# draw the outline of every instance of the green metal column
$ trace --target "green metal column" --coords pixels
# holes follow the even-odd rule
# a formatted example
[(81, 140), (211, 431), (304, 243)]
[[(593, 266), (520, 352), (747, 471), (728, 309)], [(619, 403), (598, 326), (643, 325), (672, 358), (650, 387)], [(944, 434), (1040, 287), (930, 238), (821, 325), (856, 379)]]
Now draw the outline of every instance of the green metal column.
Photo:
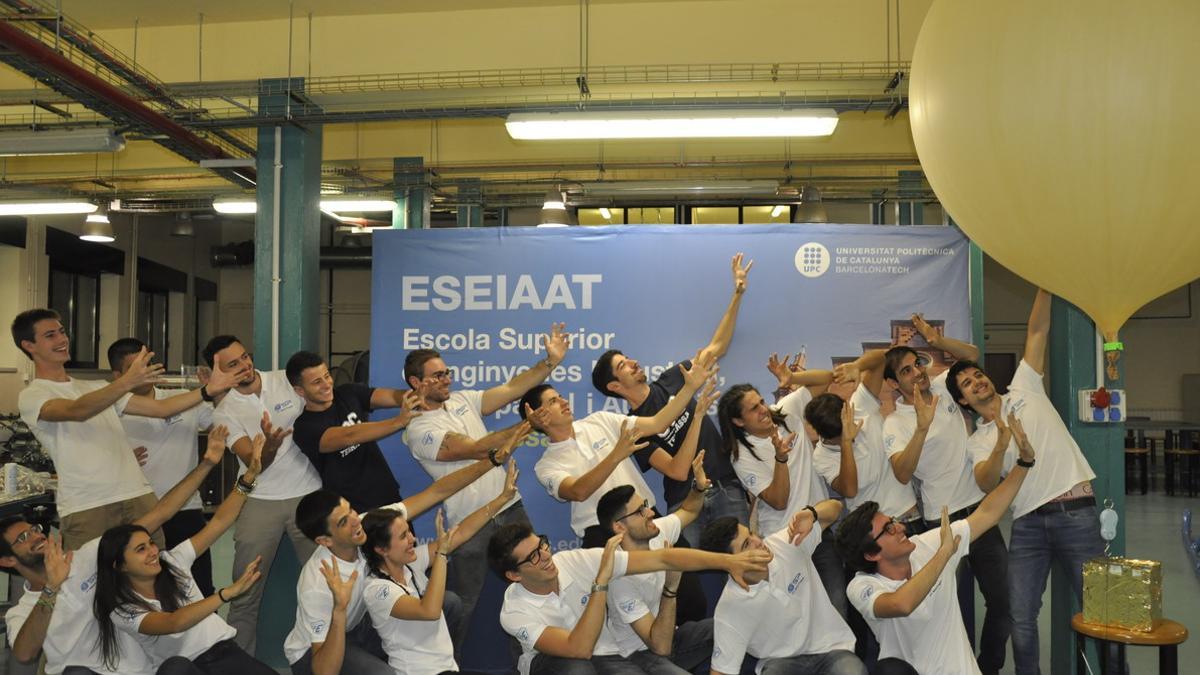
[(460, 203), (457, 209), (457, 227), (483, 227), (482, 188), (477, 178), (460, 179), (458, 190), (458, 198)]
[(393, 228), (402, 229), (419, 229), (428, 227), (430, 216), (430, 195), (426, 186), (425, 171), (422, 157), (394, 157), (393, 178), (397, 207), (393, 212)]
[[(1094, 323), (1080, 310), (1068, 302), (1056, 297), (1053, 302), (1049, 354), (1050, 396), (1096, 474), (1094, 485), (1098, 505), (1110, 498), (1121, 517), (1112, 547), (1113, 554), (1125, 554), (1125, 534), (1124, 425), (1120, 423), (1086, 423), (1079, 421), (1078, 390), (1095, 388), (1101, 384), (1110, 388), (1123, 388), (1123, 369), (1117, 380), (1104, 381), (1105, 375), (1097, 372), (1097, 336)], [(1051, 578), (1051, 672), (1067, 675), (1075, 672), (1074, 639), (1070, 625), (1071, 617), (1081, 609), (1071, 589), (1072, 581), (1058, 566), (1053, 566)]]
[[(315, 350), (319, 342), (319, 300), (320, 168), (322, 153), (322, 126), (285, 124), (277, 126), (263, 126), (258, 129), (257, 182), (257, 211), (255, 229), (254, 349), (256, 365), (263, 370), (282, 368), (291, 354), (302, 349)], [(282, 668), (288, 666), (281, 647), (296, 613), (295, 586), (300, 567), (289, 538), (283, 534), (267, 579), (262, 580), (264, 593), (259, 615), (255, 656), (269, 665)], [(291, 101), (303, 100), (303, 78), (295, 78), (289, 83), (285, 80), (260, 80), (259, 112), (265, 115), (280, 115)]]
[[(284, 125), (260, 127), (258, 131), (257, 180), (257, 212), (255, 224), (255, 253), (254, 340), (256, 364), (262, 369), (282, 368), (291, 354), (303, 349), (313, 350), (318, 346), (319, 302), (320, 169), (322, 150), (322, 129), (320, 125)], [(270, 93), (260, 96), (259, 113), (276, 115), (287, 106), (288, 93)], [(278, 92), (281, 80), (261, 80), (262, 91)], [(292, 97), (303, 94), (303, 78), (293, 78), (290, 89)], [(277, 278), (273, 243), (279, 241)], [(278, 325), (277, 330), (272, 327), (276, 316)], [(275, 213), (277, 203), (279, 207), (278, 219)]]

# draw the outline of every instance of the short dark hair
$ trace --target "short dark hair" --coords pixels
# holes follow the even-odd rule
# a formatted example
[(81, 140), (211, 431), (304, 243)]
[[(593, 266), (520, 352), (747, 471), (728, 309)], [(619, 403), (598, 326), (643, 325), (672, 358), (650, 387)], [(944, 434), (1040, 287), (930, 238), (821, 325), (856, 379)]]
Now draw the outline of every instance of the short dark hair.
[(488, 542), (487, 553), (487, 558), (489, 566), (501, 579), (507, 582), (506, 572), (515, 569), (515, 561), (512, 556), (512, 552), (518, 544), (534, 533), (529, 523), (517, 522), (502, 526), (493, 534)]
[[(541, 407), (542, 396), (544, 392), (553, 388), (551, 384), (542, 383), (530, 389), (523, 395), (518, 403), (518, 410), (521, 420), (527, 419), (526, 406), (535, 411)], [(540, 428), (536, 430), (542, 431)]]
[(310, 368), (317, 367), (325, 364), (324, 359), (315, 353), (307, 351), (299, 351), (292, 355), (288, 360), (285, 367), (286, 376), (289, 382), (293, 386), (299, 386), (302, 380), (302, 376), (304, 371)]
[(810, 424), (822, 439), (829, 440), (835, 440), (841, 437), (842, 431), (841, 412), (845, 404), (844, 400), (836, 394), (827, 392), (819, 395), (810, 401), (804, 409), (805, 420)]
[(242, 344), (236, 336), (230, 335), (219, 335), (211, 338), (203, 349), (201, 354), (207, 365), (211, 368), (215, 367), (215, 357), (218, 352), (236, 343)]
[(606, 492), (597, 503), (596, 510), (599, 527), (604, 529), (610, 538), (613, 534), (613, 527), (614, 521), (624, 515), (625, 506), (636, 491), (632, 485), (625, 484), (615, 487)]
[(44, 308), (35, 308), (19, 313), (12, 322), (11, 331), (15, 344), (28, 358), (32, 359), (32, 355), (21, 345), (22, 341), (36, 342), (35, 325), (38, 321), (49, 320), (61, 321), (61, 317), (55, 310)]
[(875, 515), (879, 510), (878, 502), (868, 501), (861, 504), (845, 517), (836, 532), (834, 543), (835, 548), (845, 564), (858, 571), (874, 574), (877, 570), (877, 562), (866, 559), (866, 555), (878, 553), (881, 546), (872, 538), (873, 520)]
[(948, 371), (946, 381), (946, 386), (949, 393), (956, 403), (964, 410), (970, 410), (969, 406), (965, 405), (960, 401), (963, 397), (961, 389), (957, 381), (957, 375), (970, 368), (974, 368), (987, 374), (977, 362), (967, 359), (961, 359), (952, 364)]
[(887, 350), (884, 357), (884, 378), (898, 381), (897, 372), (903, 359), (910, 354), (919, 359), (921, 358), (920, 354), (914, 349), (906, 345), (898, 345)]
[(704, 529), (700, 536), (699, 547), (703, 550), (718, 553), (732, 553), (732, 543), (738, 532), (739, 521), (733, 516), (725, 516), (711, 521)]
[(608, 350), (601, 355), (597, 360), (592, 372), (592, 382), (594, 387), (602, 394), (608, 397), (617, 397), (612, 391), (608, 390), (607, 385), (612, 382), (616, 381), (612, 365), (613, 358), (617, 355), (624, 355), (620, 350)]
[(296, 525), (306, 537), (313, 541), (320, 536), (329, 536), (328, 518), (341, 503), (342, 497), (331, 491), (324, 489), (319, 489), (304, 496), (297, 505), (295, 515)]
[(125, 337), (117, 340), (112, 343), (107, 350), (107, 357), (111, 371), (119, 371), (124, 359), (131, 355), (139, 353), (142, 349), (146, 347), (145, 343), (136, 338), (130, 337)]
[(419, 349), (409, 352), (405, 359), (403, 371), (405, 382), (411, 386), (410, 379), (414, 377), (419, 380), (424, 377), (424, 367), (427, 362), (435, 358), (441, 358), (441, 354), (437, 350), (429, 349)]
[(0, 557), (14, 556), (15, 554), (11, 544), (4, 535), (11, 527), (18, 524), (27, 522), (23, 516), (15, 515), (0, 519)]

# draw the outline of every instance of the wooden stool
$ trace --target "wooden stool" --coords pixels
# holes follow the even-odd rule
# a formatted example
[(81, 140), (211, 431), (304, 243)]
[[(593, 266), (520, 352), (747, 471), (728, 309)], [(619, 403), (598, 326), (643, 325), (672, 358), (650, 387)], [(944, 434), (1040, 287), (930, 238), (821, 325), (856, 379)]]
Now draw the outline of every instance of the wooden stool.
[(1124, 448), (1125, 458), (1126, 492), (1128, 493), (1133, 483), (1130, 479), (1131, 469), (1137, 467), (1140, 474), (1138, 485), (1139, 485), (1141, 494), (1147, 494), (1148, 478), (1149, 471), (1147, 461), (1149, 452), (1148, 448), (1129, 447)]
[(1175, 468), (1179, 467), (1180, 479), (1180, 493), (1186, 491), (1188, 496), (1195, 496), (1200, 482), (1200, 450), (1188, 449), (1172, 449), (1164, 451), (1165, 467), (1165, 480), (1167, 495), (1173, 495), (1175, 486)]
[[(1125, 661), (1125, 645), (1159, 646), (1159, 675), (1178, 675), (1178, 655), (1177, 646), (1188, 638), (1188, 629), (1177, 622), (1165, 619), (1158, 622), (1152, 631), (1144, 632), (1085, 623), (1081, 612), (1072, 617), (1072, 627), (1076, 634), (1077, 673), (1088, 673), (1084, 657), (1085, 638), (1090, 637), (1100, 642), (1101, 674), (1119, 673)], [(1108, 655), (1109, 647), (1113, 648), (1115, 659), (1110, 672)]]

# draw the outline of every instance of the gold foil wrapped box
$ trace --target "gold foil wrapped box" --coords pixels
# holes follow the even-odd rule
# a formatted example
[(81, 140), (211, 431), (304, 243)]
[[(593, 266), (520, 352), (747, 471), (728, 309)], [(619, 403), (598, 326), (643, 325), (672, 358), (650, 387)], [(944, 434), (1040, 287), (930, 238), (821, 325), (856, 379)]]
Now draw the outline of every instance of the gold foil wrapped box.
[(1140, 631), (1151, 631), (1162, 616), (1162, 567), (1160, 562), (1113, 557), (1109, 558), (1097, 558), (1085, 563), (1083, 571), (1083, 618), (1086, 623), (1111, 626)]

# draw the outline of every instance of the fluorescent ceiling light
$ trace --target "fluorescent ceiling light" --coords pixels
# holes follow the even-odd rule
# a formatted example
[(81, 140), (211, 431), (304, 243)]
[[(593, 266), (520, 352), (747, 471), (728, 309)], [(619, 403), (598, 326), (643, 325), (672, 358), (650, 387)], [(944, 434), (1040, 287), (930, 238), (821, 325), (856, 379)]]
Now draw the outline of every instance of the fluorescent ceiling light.
[[(333, 215), (339, 212), (394, 212), (397, 203), (389, 200), (343, 199), (336, 200), (320, 200), (319, 205), (320, 210)], [(219, 213), (226, 214), (254, 214), (257, 210), (257, 203), (253, 200), (214, 200), (213, 209)]]
[(92, 128), (7, 132), (0, 133), (0, 156), (51, 155), (115, 152), (125, 149), (125, 137), (115, 133), (111, 128)]
[(612, 220), (612, 215), (610, 210), (606, 207), (600, 207), (599, 211), (601, 216), (606, 220)]
[(669, 110), (637, 112), (579, 112), (515, 113), (508, 116), (505, 124), (511, 138), (519, 140), (643, 139), (650, 138), (729, 138), (830, 136), (838, 123), (837, 112), (831, 109), (782, 110), (727, 109), (706, 111), (690, 110), (679, 111)]
[(6, 202), (0, 203), (0, 215), (45, 215), (94, 213), (97, 209), (97, 205), (91, 202), (75, 201), (43, 202), (23, 201), (21, 202)]
[(785, 205), (780, 204), (775, 206), (772, 211), (770, 217), (775, 218), (779, 217), (788, 207)]
[(775, 196), (778, 188), (778, 182), (773, 180), (646, 180), (642, 181), (611, 181), (582, 183), (582, 194), (593, 197), (616, 196), (660, 197), (677, 196), (748, 195)]

